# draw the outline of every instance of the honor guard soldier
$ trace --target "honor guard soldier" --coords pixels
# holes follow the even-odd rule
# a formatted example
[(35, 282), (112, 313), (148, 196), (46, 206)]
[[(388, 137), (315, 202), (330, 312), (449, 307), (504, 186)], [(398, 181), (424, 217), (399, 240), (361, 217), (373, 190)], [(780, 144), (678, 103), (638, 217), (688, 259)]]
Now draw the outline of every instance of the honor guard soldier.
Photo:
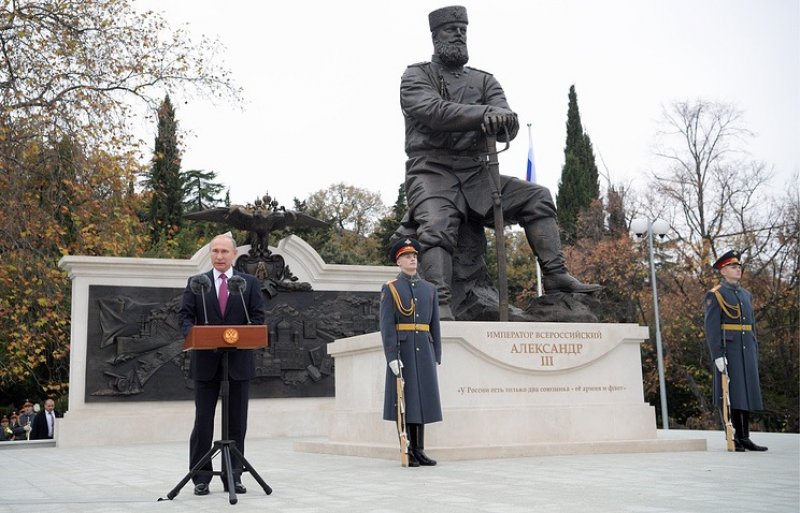
[(739, 251), (731, 250), (722, 255), (712, 266), (721, 274), (721, 283), (705, 294), (705, 333), (714, 367), (713, 394), (715, 406), (725, 408), (721, 398), (721, 375), (727, 372), (730, 381), (729, 390), (731, 421), (735, 430), (734, 437), (735, 451), (766, 451), (767, 447), (757, 445), (749, 439), (749, 412), (763, 409), (758, 364), (758, 345), (751, 293), (740, 285), (742, 270)]
[(408, 467), (436, 465), (436, 461), (429, 458), (424, 451), (424, 424), (442, 421), (442, 415), (436, 366), (441, 363), (442, 352), (437, 291), (434, 285), (420, 278), (417, 272), (417, 257), (420, 250), (419, 242), (409, 237), (396, 242), (389, 251), (389, 260), (398, 265), (401, 271), (397, 277), (382, 286), (380, 302), (380, 325), (382, 341), (387, 362), (383, 419), (398, 422), (398, 381), (406, 383), (400, 395), (405, 397), (405, 422), (402, 427), (408, 431)]

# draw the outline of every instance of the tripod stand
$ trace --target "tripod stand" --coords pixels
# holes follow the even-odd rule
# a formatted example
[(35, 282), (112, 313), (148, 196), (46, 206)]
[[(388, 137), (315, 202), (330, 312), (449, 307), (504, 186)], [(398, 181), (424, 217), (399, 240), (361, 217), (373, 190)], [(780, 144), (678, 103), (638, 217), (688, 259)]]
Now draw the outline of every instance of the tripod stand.
[[(167, 495), (167, 499), (172, 500), (177, 496), (182, 488), (196, 475), (207, 474), (224, 476), (229, 496), (229, 504), (236, 504), (238, 500), (235, 490), (234, 471), (231, 455), (235, 456), (242, 465), (242, 472), (249, 472), (268, 496), (272, 493), (272, 489), (261, 477), (252, 465), (246, 460), (234, 441), (229, 439), (228, 435), (229, 397), (229, 370), (228, 357), (230, 352), (238, 349), (232, 348), (219, 349), (223, 351), (222, 360), (222, 379), (220, 389), (220, 396), (222, 400), (222, 439), (214, 442), (212, 447), (202, 458)], [(202, 470), (204, 466), (212, 460), (219, 453), (221, 457), (221, 471)], [(165, 500), (159, 497), (158, 501)]]

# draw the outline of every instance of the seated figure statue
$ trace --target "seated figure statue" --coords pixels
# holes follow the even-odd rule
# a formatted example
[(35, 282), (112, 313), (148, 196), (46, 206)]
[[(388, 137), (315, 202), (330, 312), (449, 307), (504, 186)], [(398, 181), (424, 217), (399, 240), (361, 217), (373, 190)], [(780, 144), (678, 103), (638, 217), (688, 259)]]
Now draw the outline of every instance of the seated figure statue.
[[(491, 74), (465, 65), (468, 61), (467, 42), (467, 10), (459, 5), (434, 10), (428, 15), (434, 51), (431, 61), (409, 65), (402, 77), (400, 91), (401, 108), (405, 119), (405, 150), (407, 155), (405, 187), (409, 210), (402, 230), (413, 230), (421, 246), (421, 274), (438, 288), (441, 320), (454, 320), (452, 308), (453, 258), (466, 225), (493, 226), (491, 187), (488, 166), (487, 134), (502, 142), (513, 140), (519, 129), (518, 116), (511, 110), (499, 83)], [(500, 182), (503, 215), (506, 222), (519, 224), (525, 230), (526, 237), (541, 266), (544, 292), (589, 293), (601, 290), (599, 285), (582, 283), (569, 274), (562, 250), (555, 205), (549, 190), (540, 185), (501, 175)]]

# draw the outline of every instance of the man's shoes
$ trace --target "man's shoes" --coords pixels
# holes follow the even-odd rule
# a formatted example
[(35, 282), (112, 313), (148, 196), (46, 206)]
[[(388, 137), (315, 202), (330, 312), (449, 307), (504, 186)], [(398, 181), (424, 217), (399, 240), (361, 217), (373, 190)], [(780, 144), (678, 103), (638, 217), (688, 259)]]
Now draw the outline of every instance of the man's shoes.
[(739, 440), (739, 442), (743, 448), (752, 451), (762, 452), (768, 450), (768, 448), (764, 446), (757, 445), (748, 438), (743, 438)]
[[(247, 490), (245, 486), (240, 482), (235, 482), (234, 485), (234, 490), (236, 494), (246, 494)], [(228, 488), (226, 484), (223, 487), (225, 492), (228, 492)]]
[(739, 439), (734, 439), (735, 452), (745, 452), (745, 448), (744, 447)]
[(431, 459), (425, 454), (423, 450), (418, 449), (413, 451), (414, 455), (415, 455), (417, 460), (421, 466), (435, 466), (437, 463), (437, 461)]
[(210, 494), (209, 485), (205, 483), (199, 483), (195, 485), (194, 490), (194, 495), (202, 496)]
[(408, 455), (408, 467), (419, 467), (420, 463), (416, 456), (414, 451), (410, 449), (409, 448)]

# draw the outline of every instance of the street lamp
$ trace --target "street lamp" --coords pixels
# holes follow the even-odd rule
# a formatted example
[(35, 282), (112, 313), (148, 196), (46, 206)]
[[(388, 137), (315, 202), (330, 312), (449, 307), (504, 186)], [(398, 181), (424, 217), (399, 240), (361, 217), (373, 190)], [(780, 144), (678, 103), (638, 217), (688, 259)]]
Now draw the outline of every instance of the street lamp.
[(656, 339), (657, 359), (659, 379), (660, 397), (663, 429), (668, 430), (669, 426), (666, 393), (660, 324), (660, 320), (653, 246), (653, 235), (658, 235), (661, 239), (665, 236), (669, 229), (669, 224), (665, 221), (661, 219), (651, 220), (638, 218), (631, 221), (631, 231), (639, 238), (647, 237), (649, 249), (649, 255), (651, 274), (651, 280), (653, 292), (654, 310), (656, 333)]

